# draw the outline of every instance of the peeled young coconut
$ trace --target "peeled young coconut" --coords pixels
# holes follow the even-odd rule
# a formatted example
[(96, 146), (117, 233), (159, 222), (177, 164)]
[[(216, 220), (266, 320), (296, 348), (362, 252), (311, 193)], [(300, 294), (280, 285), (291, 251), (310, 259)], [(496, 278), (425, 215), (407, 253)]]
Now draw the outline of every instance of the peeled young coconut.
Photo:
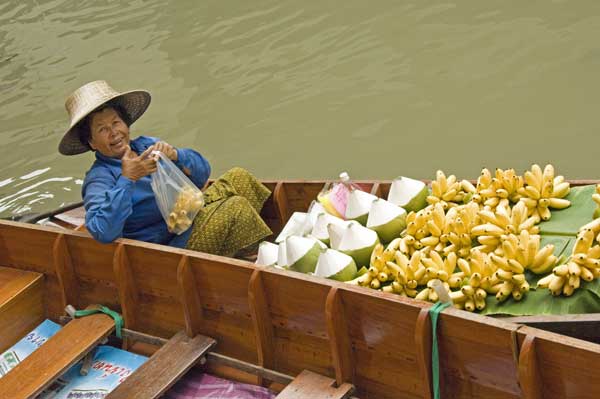
[(276, 266), (280, 267), (281, 268), (287, 268), (288, 266), (287, 260), (286, 245), (285, 241), (278, 244), (278, 249), (277, 262)]
[(309, 233), (312, 228), (309, 222), (308, 214), (303, 212), (294, 212), (274, 242), (278, 243), (283, 242), (287, 237), (295, 235), (301, 236)]
[(346, 222), (347, 223), (331, 223), (327, 224), (327, 230), (329, 238), (329, 245), (331, 249), (337, 250), (346, 231), (347, 226), (351, 223), (357, 223), (358, 222), (350, 222), (350, 223)]
[(348, 200), (345, 217), (348, 220), (355, 220), (364, 226), (366, 223), (368, 218), (368, 214), (371, 208), (372, 204), (374, 200), (378, 199), (378, 197), (360, 190), (352, 190), (348, 197)]
[(374, 200), (367, 222), (367, 227), (375, 231), (383, 243), (387, 243), (400, 236), (400, 234), (406, 226), (406, 211), (402, 208), (388, 201), (382, 199)]
[(429, 194), (429, 191), (425, 183), (421, 181), (401, 176), (394, 180), (391, 185), (388, 197), (388, 201), (403, 208), (408, 212), (412, 211), (416, 212), (424, 208), (428, 205), (426, 199)]
[(308, 237), (291, 236), (286, 239), (285, 243), (288, 268), (300, 272), (305, 273), (314, 272), (319, 256), (323, 250), (322, 245), (317, 239)]
[(311, 235), (327, 245), (330, 245), (330, 241), (329, 234), (327, 226), (330, 224), (335, 224), (344, 226), (348, 223), (343, 220), (327, 213), (322, 213), (318, 215), (318, 216), (311, 232)]
[(319, 215), (323, 213), (327, 213), (323, 205), (318, 202), (313, 200), (310, 205), (307, 213), (308, 215), (308, 220), (310, 223), (313, 228), (315, 224)]
[(255, 264), (260, 265), (267, 266), (271, 266), (277, 263), (278, 257), (279, 245), (271, 243), (267, 241), (264, 241), (259, 244), (258, 251), (257, 259)]
[(356, 264), (352, 257), (335, 250), (329, 249), (321, 254), (318, 259), (317, 265), (314, 273), (316, 276), (323, 277), (340, 281), (348, 281), (353, 279), (357, 272)]
[(356, 222), (351, 222), (346, 228), (337, 250), (346, 254), (352, 257), (358, 266), (368, 266), (370, 262), (370, 258), (374, 248), (380, 241), (376, 232), (363, 226)]

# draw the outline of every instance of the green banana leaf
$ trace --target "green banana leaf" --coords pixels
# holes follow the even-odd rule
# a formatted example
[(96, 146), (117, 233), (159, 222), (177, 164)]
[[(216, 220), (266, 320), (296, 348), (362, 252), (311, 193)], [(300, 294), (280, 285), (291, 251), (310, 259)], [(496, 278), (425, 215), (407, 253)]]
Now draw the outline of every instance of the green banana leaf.
[(508, 315), (515, 316), (538, 315), (558, 315), (567, 314), (598, 313), (600, 310), (600, 281), (596, 280), (589, 283), (584, 283), (572, 296), (568, 297), (561, 296), (557, 297), (552, 296), (547, 289), (532, 289), (526, 294), (521, 301), (514, 301), (511, 297), (501, 304), (496, 300), (495, 296), (491, 295), (486, 298), (486, 308), (480, 313), (486, 315)]
[[(526, 315), (552, 315), (590, 313), (600, 313), (600, 281), (582, 282), (581, 287), (570, 297), (553, 297), (547, 289), (536, 289), (537, 281), (544, 276), (527, 272), (526, 277), (532, 288), (521, 301), (515, 301), (511, 298), (502, 303), (498, 303), (493, 294), (486, 299), (486, 308), (480, 313), (488, 315), (500, 314), (517, 316)], [(579, 228), (592, 220), (596, 204), (591, 198), (595, 190), (595, 185), (574, 187), (566, 198), (571, 201), (571, 206), (565, 209), (552, 212), (551, 220), (540, 223), (541, 246), (551, 243), (555, 245), (554, 254), (559, 257), (563, 255), (567, 258), (571, 253)]]

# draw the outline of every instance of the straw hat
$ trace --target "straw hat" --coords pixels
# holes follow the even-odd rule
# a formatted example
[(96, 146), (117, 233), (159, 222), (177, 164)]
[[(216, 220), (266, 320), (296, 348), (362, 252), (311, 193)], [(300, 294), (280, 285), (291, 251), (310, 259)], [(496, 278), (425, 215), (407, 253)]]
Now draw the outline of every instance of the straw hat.
[(69, 96), (65, 102), (65, 106), (70, 118), (70, 125), (68, 130), (63, 137), (59, 145), (59, 152), (64, 155), (76, 155), (90, 150), (89, 146), (83, 144), (80, 140), (79, 132), (80, 128), (78, 124), (82, 120), (93, 111), (109, 101), (120, 105), (128, 115), (131, 124), (139, 118), (147, 109), (151, 101), (151, 97), (149, 92), (142, 90), (137, 90), (120, 93), (109, 86), (106, 81), (101, 80), (88, 83), (78, 89)]

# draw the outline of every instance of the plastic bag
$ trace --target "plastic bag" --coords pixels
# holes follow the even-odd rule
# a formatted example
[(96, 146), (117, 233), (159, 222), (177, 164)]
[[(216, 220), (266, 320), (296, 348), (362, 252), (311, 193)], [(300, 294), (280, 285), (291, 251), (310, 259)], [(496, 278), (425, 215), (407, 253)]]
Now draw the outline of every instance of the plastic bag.
[(349, 195), (352, 190), (362, 190), (359, 186), (352, 182), (347, 172), (342, 172), (339, 176), (339, 180), (338, 182), (326, 184), (317, 197), (318, 201), (320, 202), (327, 212), (339, 218), (345, 219), (346, 209)]
[(194, 184), (167, 156), (158, 151), (153, 151), (152, 154), (156, 154), (159, 158), (157, 164), (157, 171), (152, 174), (151, 186), (155, 194), (156, 200), (160, 211), (167, 224), (168, 230), (173, 233), (179, 235), (188, 229), (192, 224), (197, 214), (204, 205), (203, 193)]

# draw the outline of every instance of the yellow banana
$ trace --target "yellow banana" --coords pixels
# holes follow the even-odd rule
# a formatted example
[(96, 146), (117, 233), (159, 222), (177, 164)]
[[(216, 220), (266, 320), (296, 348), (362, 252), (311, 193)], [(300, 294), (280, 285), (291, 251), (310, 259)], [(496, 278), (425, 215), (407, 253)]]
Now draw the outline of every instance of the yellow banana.
[(549, 198), (549, 207), (555, 209), (564, 209), (570, 206), (571, 204), (572, 203), (568, 200), (559, 198)]

